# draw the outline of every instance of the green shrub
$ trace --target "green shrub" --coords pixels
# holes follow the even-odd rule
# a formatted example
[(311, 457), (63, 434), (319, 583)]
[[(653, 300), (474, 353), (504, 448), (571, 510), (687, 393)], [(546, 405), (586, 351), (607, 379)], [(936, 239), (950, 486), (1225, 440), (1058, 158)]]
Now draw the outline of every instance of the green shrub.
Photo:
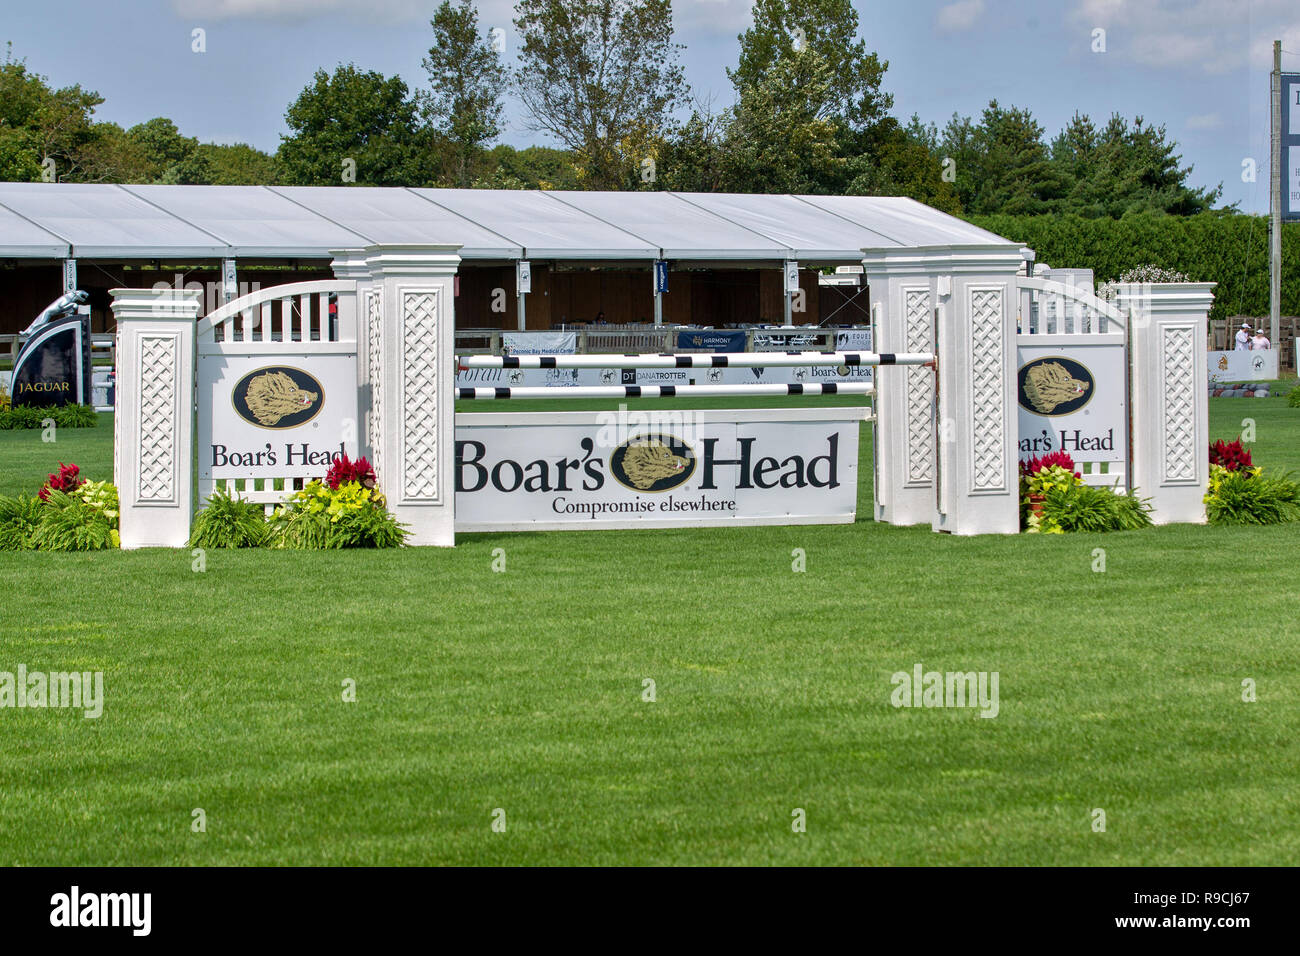
[(0, 430), (43, 429), (45, 420), (52, 420), (57, 427), (72, 428), (97, 427), (99, 422), (98, 415), (92, 406), (71, 404), (62, 406), (43, 407), (13, 406), (0, 409)]
[[(1098, 283), (1116, 280), (1127, 271), (1151, 262), (1205, 281), (1218, 282), (1209, 318), (1220, 319), (1235, 315), (1265, 316), (1269, 313), (1268, 224), (1266, 216), (1208, 212), (1189, 216), (1173, 216), (1156, 213), (1131, 214), (1118, 219), (1107, 218), (1087, 219), (1074, 214), (1030, 216), (998, 215), (969, 217), (976, 225), (1035, 249), (1038, 262), (1057, 267), (1093, 268)], [(1300, 223), (1283, 224), (1282, 313), (1292, 315), (1300, 311)]]
[(20, 495), (13, 497), (0, 495), (0, 551), (24, 550), (31, 547), (31, 540), (41, 517), (43, 502), (35, 496)]
[(1264, 525), (1290, 522), (1300, 519), (1300, 484), (1291, 479), (1289, 473), (1275, 476), (1263, 475), (1260, 467), (1230, 471), (1217, 466), (1211, 466), (1210, 489), (1204, 500), (1209, 523), (1217, 525)]
[(1120, 495), (1105, 487), (1095, 487), (1080, 483), (1073, 485), (1056, 487), (1046, 492), (1042, 508), (1042, 522), (1058, 528), (1063, 532), (1088, 532), (1097, 533), (1117, 531), (1137, 530), (1151, 525), (1149, 503), (1132, 495)]
[(41, 509), (39, 521), (30, 538), (31, 547), (39, 550), (58, 551), (92, 551), (116, 547), (120, 544), (115, 515), (110, 517), (98, 503), (77, 494), (51, 490)]
[(259, 547), (266, 543), (271, 532), (261, 505), (232, 496), (223, 488), (218, 488), (195, 519), (190, 542), (190, 547), (211, 548), (234, 548)]
[(1300, 407), (1300, 384), (1298, 384), (1292, 388), (1288, 394), (1288, 405), (1291, 407)]
[(286, 504), (277, 508), (271, 519), (271, 543), (273, 547), (304, 549), (333, 549), (367, 547), (396, 547), (402, 544), (408, 532), (387, 510), (381, 494), (354, 481), (342, 484), (335, 490), (318, 481), (313, 481), (292, 495)]
[(97, 427), (99, 422), (98, 414), (92, 405), (70, 404), (55, 409), (54, 419), (57, 426), (69, 428)]

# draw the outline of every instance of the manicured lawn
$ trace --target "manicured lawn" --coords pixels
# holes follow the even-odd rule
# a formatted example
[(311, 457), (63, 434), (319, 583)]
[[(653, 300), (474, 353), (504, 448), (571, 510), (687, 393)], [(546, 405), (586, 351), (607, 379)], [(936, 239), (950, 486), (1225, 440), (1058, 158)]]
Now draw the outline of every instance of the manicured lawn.
[[(1255, 529), (1170, 527), (1106, 536), (954, 538), (858, 521), (856, 525), (464, 536), (457, 549), (364, 553), (210, 552), (200, 573), (189, 552), (0, 555), (5, 596), (0, 618), (0, 670), (104, 670), (107, 701), (98, 721), (67, 710), (0, 710), (0, 864), (339, 863), (1300, 864), (1300, 591), (1294, 584), (1300, 525)], [(111, 418), (45, 446), (37, 433), (0, 432), (0, 491), (33, 490), (61, 458), (100, 478), (111, 472)], [(894, 709), (890, 674), (923, 668), (1000, 673), (1000, 714), (988, 720), (969, 709)], [(1256, 463), (1300, 470), (1300, 412), (1279, 399), (1212, 399), (1212, 438), (1236, 436), (1245, 417), (1256, 421)], [(869, 442), (864, 441), (860, 510), (870, 510)], [(793, 809), (807, 811), (807, 834), (791, 832)], [(207, 812), (207, 833), (190, 832), (194, 808)], [(1259, 702), (1242, 702), (1242, 679), (1255, 680)], [(1092, 832), (1092, 809), (1106, 810), (1106, 833)], [(806, 551), (807, 572), (791, 572), (794, 548)], [(492, 832), (493, 809), (505, 809), (506, 833)], [(346, 679), (356, 680), (357, 703), (340, 700)], [(464, 411), (505, 410), (488, 402), (458, 405)], [(494, 549), (504, 549), (506, 572), (493, 573)], [(656, 702), (642, 701), (645, 679), (655, 681)], [(1102, 547), (1106, 572), (1092, 571)]]

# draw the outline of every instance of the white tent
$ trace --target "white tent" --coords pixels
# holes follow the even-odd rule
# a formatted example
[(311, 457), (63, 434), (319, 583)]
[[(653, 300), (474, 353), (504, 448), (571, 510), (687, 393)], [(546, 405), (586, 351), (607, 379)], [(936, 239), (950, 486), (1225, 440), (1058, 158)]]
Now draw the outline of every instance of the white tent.
[(330, 250), (382, 243), (460, 243), (465, 261), (534, 259), (623, 261), (776, 262), (793, 259), (807, 265), (857, 263), (865, 249), (1004, 244), (1008, 241), (915, 201), (903, 198), (675, 193), (419, 189), (369, 187), (141, 186), (86, 184), (0, 183), (0, 257), (18, 259), (330, 258)]

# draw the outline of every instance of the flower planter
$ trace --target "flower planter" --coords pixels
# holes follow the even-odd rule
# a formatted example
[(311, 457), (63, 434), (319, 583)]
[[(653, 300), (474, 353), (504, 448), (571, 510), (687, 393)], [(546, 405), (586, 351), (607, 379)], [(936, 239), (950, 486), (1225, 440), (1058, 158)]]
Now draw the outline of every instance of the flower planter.
[(1028, 500), (1031, 513), (1041, 518), (1045, 499), (1045, 495), (1038, 495), (1032, 494), (1028, 496)]

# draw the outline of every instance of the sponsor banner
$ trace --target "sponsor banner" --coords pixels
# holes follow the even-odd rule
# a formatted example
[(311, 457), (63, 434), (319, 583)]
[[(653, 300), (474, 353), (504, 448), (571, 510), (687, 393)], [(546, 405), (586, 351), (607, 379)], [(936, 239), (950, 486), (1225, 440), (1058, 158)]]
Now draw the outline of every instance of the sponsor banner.
[(90, 316), (76, 313), (40, 326), (19, 352), (11, 379), (10, 392), (12, 405), (38, 407), (72, 404), (88, 404), (90, 400)]
[(806, 350), (820, 348), (822, 340), (818, 331), (806, 332), (765, 332), (755, 331), (752, 335), (753, 347), (755, 351), (783, 351)]
[(551, 354), (575, 354), (577, 349), (577, 333), (572, 331), (566, 332), (548, 332), (506, 332), (502, 334), (503, 351), (507, 354), (516, 355)]
[(199, 355), (200, 400), (211, 412), (199, 416), (198, 451), (201, 479), (243, 478), (321, 477), (340, 454), (357, 457), (358, 403), (355, 356), (290, 354), (249, 356)]
[[(1109, 462), (1108, 473), (1120, 474), (1124, 471), (1128, 445), (1127, 385), (1123, 336), (1066, 336), (1036, 335), (1021, 337), (1035, 343), (1018, 347), (1019, 456), (1022, 460), (1056, 451), (1065, 451), (1077, 462)], [(1101, 341), (1080, 342), (1081, 338)]]
[(815, 382), (872, 382), (874, 368), (867, 366), (801, 366), (799, 367), (655, 369), (457, 369), (456, 387), (564, 387), (606, 385), (752, 384), (765, 383), (785, 384)]
[(867, 329), (836, 330), (835, 339), (835, 350), (840, 351), (871, 351), (873, 347), (872, 342), (872, 329)]
[(1282, 164), (1282, 205), (1281, 216), (1284, 221), (1300, 221), (1300, 74), (1284, 74), (1280, 76), (1282, 103), (1282, 127), (1278, 141), (1279, 154), (1273, 160)]
[(1209, 381), (1229, 383), (1252, 381), (1270, 381), (1278, 378), (1278, 353), (1272, 349), (1263, 350), (1213, 351), (1208, 353)]
[(676, 346), (679, 350), (707, 350), (715, 352), (744, 352), (746, 347), (746, 335), (744, 331), (734, 330), (711, 331), (682, 331), (677, 333)]
[(863, 408), (765, 410), (460, 414), (456, 417), (456, 531), (607, 529), (611, 528), (716, 526), (732, 524), (852, 523), (856, 514), (858, 443)]

